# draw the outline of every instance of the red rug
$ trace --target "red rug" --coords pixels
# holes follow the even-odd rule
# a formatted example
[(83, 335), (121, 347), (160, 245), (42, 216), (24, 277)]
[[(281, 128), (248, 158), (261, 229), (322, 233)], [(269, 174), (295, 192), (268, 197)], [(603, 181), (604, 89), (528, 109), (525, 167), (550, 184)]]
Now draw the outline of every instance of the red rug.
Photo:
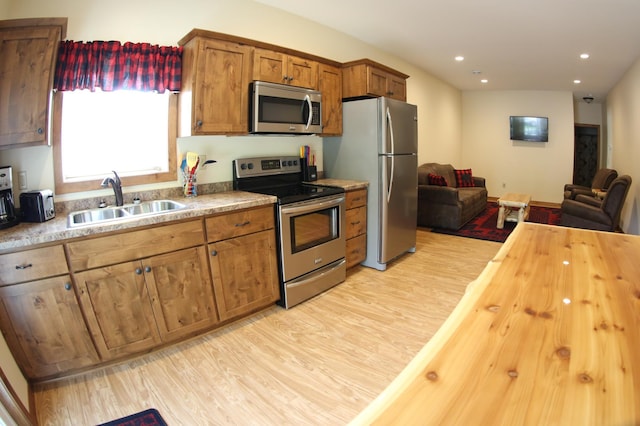
[[(431, 232), (499, 242), (504, 242), (516, 226), (516, 222), (505, 222), (503, 230), (496, 227), (498, 214), (498, 207), (497, 203), (489, 202), (485, 210), (457, 231), (453, 230), (434, 228)], [(557, 208), (531, 206), (529, 214), (528, 222), (556, 225), (560, 223), (561, 210)]]
[(156, 409), (150, 409), (102, 424), (97, 426), (167, 426), (167, 424)]

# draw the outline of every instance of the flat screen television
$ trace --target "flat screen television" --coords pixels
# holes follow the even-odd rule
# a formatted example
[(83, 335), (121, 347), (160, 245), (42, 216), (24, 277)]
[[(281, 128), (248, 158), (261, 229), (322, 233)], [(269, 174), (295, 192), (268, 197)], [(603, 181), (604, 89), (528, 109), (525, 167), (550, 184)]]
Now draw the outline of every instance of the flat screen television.
[(548, 142), (548, 117), (510, 116), (510, 139), (517, 141)]

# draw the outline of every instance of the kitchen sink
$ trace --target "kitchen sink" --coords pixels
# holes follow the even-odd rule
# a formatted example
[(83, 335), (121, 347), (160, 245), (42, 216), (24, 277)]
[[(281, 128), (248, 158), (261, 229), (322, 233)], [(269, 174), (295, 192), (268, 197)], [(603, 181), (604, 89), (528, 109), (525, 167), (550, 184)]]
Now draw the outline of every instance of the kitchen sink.
[(122, 220), (142, 217), (156, 215), (183, 209), (187, 206), (178, 202), (170, 200), (153, 200), (135, 204), (129, 204), (118, 207), (111, 207), (91, 209), (73, 212), (69, 214), (67, 224), (70, 228), (89, 225), (100, 224)]

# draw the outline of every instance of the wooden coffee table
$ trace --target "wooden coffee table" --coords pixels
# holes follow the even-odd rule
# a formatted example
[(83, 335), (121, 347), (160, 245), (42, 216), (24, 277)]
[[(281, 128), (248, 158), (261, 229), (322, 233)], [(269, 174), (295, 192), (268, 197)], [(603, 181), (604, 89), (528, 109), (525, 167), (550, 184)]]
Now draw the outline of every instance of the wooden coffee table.
[(497, 228), (502, 230), (505, 221), (522, 222), (528, 218), (529, 212), (529, 206), (531, 199), (530, 195), (514, 193), (507, 193), (498, 199), (499, 210), (497, 222)]

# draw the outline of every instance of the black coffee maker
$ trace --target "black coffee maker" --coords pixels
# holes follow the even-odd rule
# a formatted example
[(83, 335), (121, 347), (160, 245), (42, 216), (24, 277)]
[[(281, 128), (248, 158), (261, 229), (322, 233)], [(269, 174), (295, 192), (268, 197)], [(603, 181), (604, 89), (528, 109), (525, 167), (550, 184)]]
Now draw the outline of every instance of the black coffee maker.
[(19, 224), (19, 219), (16, 214), (13, 198), (13, 191), (12, 170), (12, 166), (0, 167), (0, 229), (4, 229)]

